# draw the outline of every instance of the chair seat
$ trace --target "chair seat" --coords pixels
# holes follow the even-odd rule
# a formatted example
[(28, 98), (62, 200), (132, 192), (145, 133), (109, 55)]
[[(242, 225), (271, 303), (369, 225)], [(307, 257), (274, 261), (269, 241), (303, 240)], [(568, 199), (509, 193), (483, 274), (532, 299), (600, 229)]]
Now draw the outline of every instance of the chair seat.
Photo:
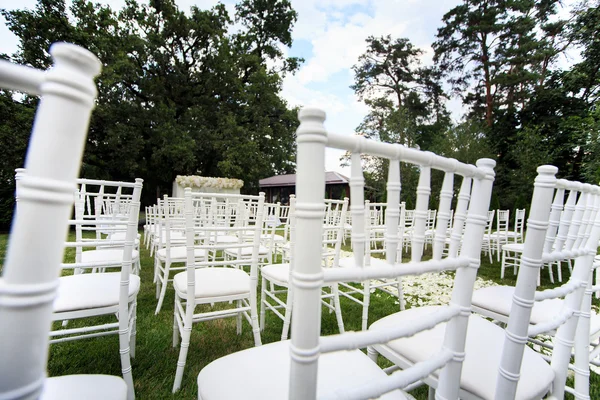
[[(169, 238), (171, 243), (172, 242), (185, 242), (185, 233), (180, 231), (172, 231), (174, 232), (170, 232)], [(153, 242), (157, 244), (160, 243), (164, 245), (167, 241), (166, 234), (163, 234), (162, 238), (156, 237)]]
[(108, 399), (115, 400), (125, 400), (127, 397), (127, 387), (124, 380), (120, 377), (107, 375), (69, 375), (60, 377), (46, 378), (40, 400), (77, 400), (81, 399), (92, 400), (104, 400)]
[[(121, 264), (123, 260), (123, 248), (114, 248), (110, 249), (90, 250), (81, 252), (81, 259), (82, 263), (90, 263), (99, 264), (103, 263), (110, 264)], [(139, 258), (139, 252), (136, 250), (132, 250), (132, 260), (135, 260)]]
[[(247, 247), (235, 248), (231, 249), (227, 249), (226, 248), (225, 253), (231, 256), (238, 256), (238, 253), (242, 257), (249, 257), (251, 256), (253, 251), (253, 246), (249, 246)], [(260, 256), (264, 256), (268, 254), (269, 253), (269, 249), (262, 245), (259, 245), (259, 249), (258, 254)]]
[(209, 242), (213, 244), (225, 244), (236, 243), (236, 244), (240, 242), (240, 239), (236, 236), (221, 234), (213, 235), (215, 234), (211, 235), (210, 234)]
[[(344, 257), (339, 259), (339, 267), (346, 268), (355, 268), (358, 266), (356, 266), (354, 257)], [(390, 265), (386, 262), (387, 261), (382, 259), (374, 257), (370, 257), (370, 266), (386, 266)]]
[(285, 284), (286, 287), (289, 282), (289, 273), (290, 263), (284, 263), (282, 264), (274, 264), (266, 265), (261, 268), (261, 273), (263, 277), (270, 281), (276, 282), (278, 283)]
[[(198, 398), (203, 400), (228, 399), (262, 400), (267, 399), (288, 399), (290, 362), (289, 341), (283, 341), (268, 344), (234, 353), (218, 359), (203, 368), (198, 376)], [(323, 354), (319, 359), (317, 398), (323, 397), (326, 393), (333, 394), (338, 389), (342, 389), (356, 385), (366, 384), (374, 379), (384, 377), (385, 373), (360, 350)], [(408, 398), (400, 391), (393, 391), (379, 398), (388, 400)]]
[[(498, 371), (505, 337), (505, 331), (496, 325), (472, 313), (469, 320), (465, 353), (461, 378), (461, 388), (483, 399), (494, 399)], [(516, 399), (539, 399), (550, 389), (554, 376), (553, 372), (549, 364), (543, 360), (541, 356), (530, 348), (525, 347), (521, 371), (520, 383), (517, 388)], [(446, 323), (442, 323), (428, 331), (420, 332), (413, 337), (397, 339), (388, 343), (384, 346), (411, 363), (427, 360), (439, 352), (443, 343)], [(401, 326), (422, 318), (440, 309), (440, 306), (428, 306), (426, 307), (414, 308), (391, 315), (373, 323), (369, 329), (374, 330), (392, 326)]]
[[(477, 290), (473, 293), (472, 304), (480, 308), (486, 309), (498, 314), (508, 316), (511, 310), (514, 287), (510, 286), (493, 286)], [(531, 324), (537, 324), (551, 320), (560, 312), (563, 306), (563, 299), (550, 299), (534, 303), (531, 314), (530, 320)], [(590, 331), (593, 333), (600, 331), (600, 317), (592, 309), (590, 320)]]
[[(120, 241), (124, 241), (126, 238), (126, 232), (117, 232), (110, 234), (109, 237), (110, 240)], [(135, 244), (139, 246), (139, 242), (140, 234), (136, 234)]]
[[(241, 295), (249, 294), (250, 288), (250, 277), (246, 272), (240, 269), (221, 267), (216, 267), (212, 268), (200, 268), (195, 270), (195, 298), (206, 298)], [(183, 271), (175, 275), (173, 282), (175, 290), (182, 296), (187, 294), (187, 271)]]
[[(170, 248), (170, 256), (171, 262), (182, 262), (186, 261), (187, 257), (187, 250), (186, 246), (175, 246)], [(162, 261), (166, 260), (167, 256), (167, 248), (162, 248), (156, 252), (158, 258)], [(202, 258), (206, 256), (206, 250), (202, 249), (194, 249), (194, 254), (195, 258)]]
[[(53, 309), (54, 313), (95, 308), (113, 306), (119, 304), (119, 296), (121, 272), (112, 272), (108, 273), (95, 273), (81, 274), (59, 277), (60, 282), (56, 299), (54, 300)], [(130, 298), (134, 296), (138, 293), (140, 286), (140, 277), (136, 275), (130, 274), (129, 293)]]
[[(284, 243), (287, 241), (285, 237), (281, 235), (275, 234), (272, 239), (276, 243)], [(261, 239), (271, 239), (271, 235), (261, 235)]]
[(502, 250), (504, 250), (512, 252), (517, 252), (522, 253), (524, 248), (524, 243), (510, 243), (502, 245)]

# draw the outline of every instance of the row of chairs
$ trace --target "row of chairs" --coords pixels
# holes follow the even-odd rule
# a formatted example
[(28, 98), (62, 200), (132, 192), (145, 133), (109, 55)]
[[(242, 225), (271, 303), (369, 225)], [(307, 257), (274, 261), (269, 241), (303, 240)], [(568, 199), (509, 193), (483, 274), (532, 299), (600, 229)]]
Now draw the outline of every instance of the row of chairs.
[[(482, 158), (473, 166), (418, 150), (341, 135), (330, 134), (324, 129), (325, 112), (307, 107), (299, 113), (296, 200), (290, 217), (289, 296), (292, 296), (291, 340), (259, 346), (220, 358), (206, 366), (198, 376), (199, 398), (372, 398), (407, 399), (404, 391), (425, 383), (441, 398), (518, 398), (563, 397), (567, 371), (575, 342), (576, 394), (586, 399), (585, 381), (588, 368), (590, 275), (600, 235), (600, 187), (555, 179), (557, 169), (548, 165), (538, 168), (517, 284), (513, 293), (506, 329), (470, 313), (473, 287), (481, 255), (494, 175), (494, 161)], [(93, 76), (99, 72), (98, 60), (78, 47), (56, 44), (51, 52), (57, 63), (51, 73), (43, 76), (33, 70), (0, 64), (0, 82), (14, 88), (43, 92), (19, 193), (18, 203), (0, 289), (0, 318), (10, 328), (1, 332), (0, 394), (7, 398), (44, 397), (71, 398), (134, 398), (133, 388), (124, 368), (125, 383), (120, 377), (80, 376), (49, 379), (45, 378), (46, 349), (68, 225), (83, 139), (93, 102)], [(187, 190), (183, 206), (186, 269), (175, 276), (175, 332), (182, 340), (174, 390), (183, 375), (192, 322), (231, 314), (239, 319), (247, 315), (252, 326), (256, 344), (260, 344), (260, 327), (255, 305), (264, 197), (248, 197), (245, 208), (257, 217), (252, 225), (218, 224), (215, 202)], [(339, 283), (361, 283), (384, 279), (397, 280), (407, 275), (439, 272), (455, 269), (452, 299), (447, 306), (402, 310), (370, 325), (367, 330), (320, 337), (321, 306), (333, 300)], [(333, 268), (323, 268), (324, 259), (330, 260), (331, 240), (342, 241), (344, 218), (330, 230), (323, 193), (326, 146), (352, 153), (351, 197), (353, 265), (343, 268), (333, 251)], [(367, 265), (370, 243), (365, 227), (364, 184), (360, 154), (387, 158), (390, 164), (385, 222), (385, 263)], [(420, 168), (409, 263), (399, 259), (400, 162)], [(215, 299), (203, 282), (216, 274), (224, 274), (229, 288), (233, 280), (249, 282), (249, 292), (230, 292), (234, 310), (195, 314), (196, 305)], [(558, 288), (535, 294), (535, 282), (542, 263), (575, 259), (570, 281)], [(220, 255), (210, 234), (238, 230), (238, 239), (254, 232), (250, 260), (239, 257), (215, 261)], [(441, 170), (444, 174), (432, 243), (432, 259), (423, 260), (431, 169)], [(120, 294), (130, 289), (136, 213), (130, 211), (123, 248)], [(556, 332), (551, 364), (525, 345), (528, 337), (547, 331)], [(535, 300), (545, 301), (564, 296), (553, 318), (531, 324)], [(463, 178), (449, 237), (448, 233), (455, 177)], [(57, 137), (67, 134), (78, 135), (73, 153), (66, 154)], [(92, 221), (104, 231), (124, 223), (116, 217)], [(373, 361), (379, 353), (401, 370), (381, 370)], [(84, 244), (102, 251), (108, 243), (94, 239)], [(574, 208), (561, 201), (567, 191), (577, 200)], [(119, 331), (124, 343), (129, 338), (124, 324)], [(140, 207), (134, 189), (130, 207)], [(324, 298), (323, 288), (329, 287), (335, 294)], [(55, 119), (59, 109), (71, 117)], [(122, 363), (130, 357), (122, 347)], [(68, 84), (73, 76), (78, 80), (76, 85)], [(242, 270), (250, 262), (250, 274)], [(368, 355), (357, 349), (368, 347)], [(31, 76), (35, 83), (23, 83)], [(119, 309), (121, 317), (130, 311)]]
[[(287, 392), (301, 397), (370, 398), (388, 393), (389, 398), (404, 398), (397, 388), (412, 388), (414, 381), (430, 385), (440, 398), (539, 398), (548, 394), (561, 398), (565, 389), (566, 374), (576, 327), (587, 321), (581, 310), (600, 234), (598, 215), (600, 188), (556, 179), (556, 167), (540, 166), (534, 189), (524, 255), (505, 330), (493, 323), (471, 313), (471, 295), (482, 246), (493, 177), (492, 160), (480, 160), (475, 168), (426, 153), (368, 141), (329, 134), (320, 126), (325, 116), (320, 110), (304, 109), (300, 114), (298, 158), (298, 180), (295, 223), (295, 249), (290, 272), (293, 294), (292, 341), (266, 345), (226, 356), (206, 366), (198, 376), (199, 397), (203, 399), (233, 397), (258, 398), (266, 393), (251, 383), (265, 374), (285, 384), (269, 388), (284, 397)], [(352, 175), (352, 197), (355, 201), (353, 231), (354, 267), (321, 269), (322, 244), (314, 239), (324, 228), (319, 216), (323, 201), (318, 172), (322, 166), (320, 159), (326, 143), (345, 150), (390, 158), (390, 177), (388, 184), (387, 249), (397, 249), (398, 199), (399, 186), (393, 173), (398, 160), (416, 163), (421, 169), (417, 201), (424, 205), (430, 192), (428, 178), (431, 167), (441, 169), (451, 183), (455, 175), (463, 175), (469, 189), (462, 193), (463, 202), (454, 225), (448, 258), (442, 257), (444, 240), (434, 241), (433, 258), (422, 262), (426, 210), (418, 205), (410, 263), (399, 264), (396, 257), (386, 255), (386, 264), (364, 268), (369, 236), (359, 221), (363, 220), (361, 173)], [(417, 308), (399, 312), (374, 323), (366, 331), (319, 337), (322, 287), (340, 282), (364, 282), (377, 278), (396, 278), (403, 275), (437, 272), (448, 268), (457, 269), (452, 300), (448, 306)], [(534, 290), (538, 271), (545, 260), (576, 259), (572, 280), (559, 288), (536, 294)], [(526, 346), (527, 337), (554, 330), (557, 337), (550, 365), (538, 354)], [(564, 297), (551, 319), (529, 326), (534, 300), (545, 301), (555, 297)], [(339, 352), (368, 346), (371, 359), (380, 353), (402, 370), (387, 376), (358, 351)], [(567, 207), (551, 207), (552, 198), (558, 199), (566, 190), (578, 199), (580, 213), (570, 213)], [(587, 356), (578, 360), (578, 384), (583, 378), (589, 361)], [(439, 213), (449, 217), (450, 198), (441, 197)], [(569, 231), (573, 243), (556, 243), (557, 232)], [(280, 354), (288, 351), (292, 357), (290, 371), (285, 366), (290, 359)], [(302, 180), (303, 174), (315, 181), (314, 187)], [(252, 372), (235, 366), (255, 364)], [(237, 381), (239, 385), (226, 385), (224, 379)], [(577, 348), (588, 347), (587, 337)], [(482, 292), (478, 297), (489, 298)]]

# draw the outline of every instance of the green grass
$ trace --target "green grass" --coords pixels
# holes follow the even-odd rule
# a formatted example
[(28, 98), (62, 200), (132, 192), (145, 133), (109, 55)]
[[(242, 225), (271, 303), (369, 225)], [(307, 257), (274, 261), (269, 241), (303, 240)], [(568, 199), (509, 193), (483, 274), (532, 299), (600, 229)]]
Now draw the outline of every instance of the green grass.
[[(156, 304), (153, 276), (153, 261), (146, 250), (142, 248), (141, 257), (142, 268), (141, 277), (142, 285), (138, 296), (136, 357), (132, 360), (133, 374), (137, 399), (188, 399), (197, 398), (196, 378), (201, 369), (210, 362), (227, 354), (252, 347), (254, 343), (249, 324), (245, 321), (242, 335), (236, 335), (235, 319), (222, 319), (194, 325), (181, 391), (175, 394), (171, 392), (180, 347), (172, 348), (173, 316), (173, 303), (174, 299), (172, 287), (168, 290), (162, 310), (158, 316), (153, 315)], [(121, 375), (118, 347), (118, 336), (111, 336), (50, 345), (48, 364), (49, 376), (90, 373)], [(369, 323), (397, 311), (398, 307), (390, 296), (382, 293), (378, 296), (372, 296), (369, 317)], [(501, 281), (499, 262), (489, 263), (487, 257), (482, 257), (482, 264), (478, 276), (504, 284), (513, 284), (517, 281), (511, 270), (507, 270), (505, 279)], [(346, 299), (341, 298), (346, 330), (359, 330), (362, 310), (360, 306)], [(262, 334), (263, 344), (280, 340), (282, 321), (268, 311), (265, 330)], [(322, 321), (322, 334), (338, 334), (335, 315), (324, 309)], [(591, 373), (591, 398), (600, 398), (600, 381), (598, 375)], [(8, 235), (0, 233), (0, 262), (4, 261)], [(427, 389), (423, 386), (412, 393), (417, 399), (427, 399)], [(551, 287), (546, 270), (542, 272), (542, 288)], [(64, 256), (66, 260), (72, 258), (74, 253), (72, 249)], [(564, 279), (570, 275), (565, 266)], [(389, 366), (384, 361), (380, 358), (381, 366)], [(78, 326), (75, 320), (68, 327)], [(344, 246), (348, 252), (350, 246)]]

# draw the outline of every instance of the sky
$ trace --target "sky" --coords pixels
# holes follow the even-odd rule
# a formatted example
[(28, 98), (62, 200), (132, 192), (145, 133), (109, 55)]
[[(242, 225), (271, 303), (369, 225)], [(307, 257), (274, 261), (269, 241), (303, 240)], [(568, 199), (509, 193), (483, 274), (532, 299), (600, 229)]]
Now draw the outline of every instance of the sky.
[[(433, 54), (431, 46), (443, 15), (462, 1), (458, 0), (291, 0), (292, 6), (298, 13), (298, 19), (293, 30), (293, 46), (285, 51), (288, 56), (303, 57), (305, 61), (296, 74), (285, 76), (281, 95), (292, 106), (317, 106), (327, 113), (326, 127), (328, 131), (352, 135), (369, 110), (365, 104), (361, 102), (350, 87), (354, 82), (352, 67), (358, 62), (358, 58), (366, 49), (366, 37), (388, 35), (395, 38), (406, 37), (416, 46), (423, 50), (422, 62), (426, 65), (431, 63)], [(5, 26), (5, 21), (0, 15), (0, 52), (11, 54), (17, 50), (17, 40)], [(348, 169), (339, 166), (340, 151), (328, 151), (326, 158), (326, 169), (348, 174)], [(212, 7), (218, 1), (210, 0), (175, 0), (180, 9), (186, 11), (194, 4), (202, 9)], [(0, 8), (33, 8), (36, 0), (0, 0)], [(462, 113), (461, 101), (452, 98), (447, 105), (454, 119), (459, 119)], [(124, 0), (94, 0), (109, 5), (114, 9), (121, 9)], [(233, 16), (235, 1), (224, 0), (225, 5)]]

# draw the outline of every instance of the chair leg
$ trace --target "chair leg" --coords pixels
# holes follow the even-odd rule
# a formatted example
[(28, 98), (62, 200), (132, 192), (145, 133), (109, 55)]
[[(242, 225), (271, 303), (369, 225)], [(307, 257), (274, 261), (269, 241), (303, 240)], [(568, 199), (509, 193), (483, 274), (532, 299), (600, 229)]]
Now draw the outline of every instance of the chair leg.
[(181, 337), (181, 341), (179, 357), (177, 364), (177, 369), (172, 391), (174, 393), (180, 389), (183, 376), (184, 369), (186, 364), (187, 355), (189, 347), (190, 340), (192, 327), (191, 328), (192, 323), (189, 320), (189, 327), (187, 321), (185, 321)]
[(338, 326), (340, 333), (344, 333), (345, 332), (343, 319), (342, 316), (341, 307), (339, 298), (339, 294), (338, 285), (336, 284), (332, 286), (333, 298), (333, 300)]
[(500, 252), (501, 244), (500, 246), (500, 241), (499, 239), (496, 243), (496, 248), (497, 262), (500, 262)]
[[(239, 335), (243, 334), (242, 333), (242, 312), (238, 312), (237, 314), (236, 321), (236, 333)], [(240, 300), (236, 301), (238, 309), (242, 307), (242, 302), (243, 301)]]
[(552, 263), (548, 263), (547, 265), (549, 270), (549, 275), (551, 283), (554, 283), (554, 278), (552, 268)]
[(258, 346), (262, 345), (259, 322), (258, 318), (257, 305), (257, 290), (256, 279), (255, 277), (251, 286), (251, 290), (249, 302), (250, 302), (250, 316), (255, 345)]
[[(157, 283), (157, 281), (159, 273), (159, 268), (158, 263), (160, 262), (156, 256), (154, 263), (154, 272), (153, 283)], [(158, 290), (157, 292), (157, 299), (158, 297)]]
[[(595, 271), (595, 275), (596, 279), (595, 281), (596, 285), (600, 284), (600, 268), (596, 268)], [(596, 299), (600, 298), (600, 291), (595, 291), (595, 295)], [(570, 263), (569, 264), (570, 266)]]
[(405, 309), (405, 299), (404, 299), (402, 283), (401, 277), (399, 277), (398, 276), (396, 286), (397, 284), (398, 298), (400, 310), (400, 311), (404, 311)]
[(563, 262), (559, 261), (557, 263), (557, 269), (558, 281), (561, 282), (562, 282), (562, 273), (561, 269), (562, 263)]
[(132, 311), (130, 327), (130, 337), (129, 341), (130, 353), (131, 358), (135, 358), (136, 344), (136, 338), (137, 330), (136, 332), (137, 324), (137, 300), (134, 300), (131, 306), (132, 307)]
[(174, 313), (173, 326), (173, 347), (176, 347), (179, 343), (180, 334), (179, 330), (179, 326), (177, 320), (177, 315), (178, 311), (177, 304), (177, 292), (175, 295)]
[(286, 302), (285, 315), (281, 338), (282, 341), (287, 339), (288, 337), (291, 320), (291, 317), (293, 306), (294, 291), (289, 287), (288, 290)]
[(130, 343), (129, 320), (129, 314), (126, 312), (119, 317), (119, 345), (122, 374), (128, 389), (128, 399), (133, 400), (135, 397), (130, 356)]
[(367, 346), (367, 354), (368, 356), (373, 362), (377, 363), (378, 355), (379, 354), (373, 347), (369, 346), (368, 348)]
[(504, 277), (506, 262), (506, 250), (502, 250), (501, 270), (501, 279), (505, 278)]
[(367, 281), (363, 283), (363, 306), (362, 321), (362, 325), (361, 329), (366, 332), (368, 325), (368, 318), (370, 299), (370, 280), (367, 280)]
[(264, 331), (266, 316), (266, 284), (267, 284), (266, 280), (263, 276), (261, 282), (261, 295), (260, 316), (260, 320), (259, 324), (261, 331)]
[[(170, 262), (166, 261), (165, 263), (163, 276), (161, 280), (160, 275), (158, 278), (157, 286), (160, 282), (160, 291), (158, 299), (158, 303), (155, 312), (156, 316), (160, 311), (166, 294), (166, 290), (168, 285), (168, 280), (170, 272)], [(158, 285), (157, 290), (158, 292)]]
[(434, 400), (436, 399), (435, 392), (435, 388), (434, 388), (430, 386), (428, 390), (428, 400)]

